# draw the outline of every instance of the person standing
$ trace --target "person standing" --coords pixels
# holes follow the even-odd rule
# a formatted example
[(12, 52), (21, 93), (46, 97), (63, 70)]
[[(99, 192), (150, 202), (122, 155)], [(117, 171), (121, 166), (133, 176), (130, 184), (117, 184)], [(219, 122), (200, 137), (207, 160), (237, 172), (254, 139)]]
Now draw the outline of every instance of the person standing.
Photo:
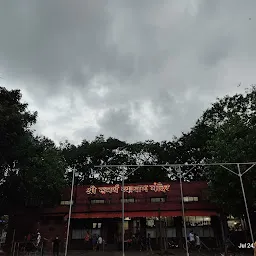
[(147, 240), (146, 239), (146, 244), (147, 252), (149, 252), (150, 251), (152, 255), (153, 253), (151, 243), (151, 238), (150, 233), (148, 233)]
[(88, 243), (90, 239), (90, 236), (89, 231), (87, 231), (85, 237), (85, 239), (84, 239), (86, 243)]
[(44, 254), (44, 250), (46, 247), (46, 243), (50, 240), (48, 239), (43, 237), (42, 241), (41, 252), (41, 256), (45, 255)]
[(27, 236), (26, 241), (29, 242), (31, 241), (31, 236), (30, 231)]
[(90, 235), (88, 230), (85, 235), (84, 241), (85, 243), (85, 248), (87, 251), (90, 247), (90, 242), (89, 244), (90, 239)]
[(201, 249), (200, 248), (201, 243), (200, 238), (198, 234), (195, 234), (195, 245), (197, 249)]
[(54, 240), (52, 242), (52, 248), (53, 256), (59, 256), (60, 245), (60, 241), (58, 236), (56, 236)]
[(146, 238), (142, 235), (140, 235), (139, 240), (140, 247), (140, 251), (144, 251), (146, 247)]
[(193, 232), (193, 230), (191, 230), (188, 236), (189, 241), (194, 247), (195, 245), (195, 236)]
[(104, 249), (102, 247), (103, 243), (103, 237), (102, 239), (101, 235), (99, 235), (97, 243), (98, 245), (98, 250), (101, 251)]
[(92, 238), (92, 243), (93, 251), (96, 251), (97, 249), (97, 239), (98, 241), (96, 234), (94, 234)]
[(37, 234), (36, 243), (36, 247), (38, 247), (41, 241), (41, 235), (39, 231)]

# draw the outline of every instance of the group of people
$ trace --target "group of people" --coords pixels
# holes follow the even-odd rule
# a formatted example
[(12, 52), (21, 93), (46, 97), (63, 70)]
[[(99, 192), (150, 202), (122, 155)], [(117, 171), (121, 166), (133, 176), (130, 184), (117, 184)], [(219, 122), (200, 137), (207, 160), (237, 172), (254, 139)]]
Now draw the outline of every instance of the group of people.
[(94, 234), (91, 238), (89, 233), (87, 230), (85, 237), (85, 241), (87, 244), (91, 242), (90, 241), (92, 242), (92, 247), (93, 251), (100, 251), (104, 249), (104, 241), (101, 235), (98, 235)]
[(35, 249), (39, 248), (41, 245), (42, 253), (43, 254), (45, 246), (45, 243), (50, 241), (52, 246), (52, 250), (53, 256), (59, 256), (60, 246), (60, 242), (61, 242), (58, 235), (53, 239), (42, 238), (41, 234), (38, 229), (36, 233), (29, 233), (25, 238), (25, 245), (26, 243), (25, 249), (30, 250), (32, 249), (32, 244), (35, 248)]
[(25, 242), (32, 243), (36, 246), (38, 247), (41, 241), (41, 235), (39, 231), (38, 231), (34, 233), (28, 233), (27, 237), (26, 235), (25, 238)]
[(188, 240), (192, 246), (199, 247), (200, 247), (201, 244), (199, 235), (193, 232), (193, 230), (191, 230), (188, 236)]

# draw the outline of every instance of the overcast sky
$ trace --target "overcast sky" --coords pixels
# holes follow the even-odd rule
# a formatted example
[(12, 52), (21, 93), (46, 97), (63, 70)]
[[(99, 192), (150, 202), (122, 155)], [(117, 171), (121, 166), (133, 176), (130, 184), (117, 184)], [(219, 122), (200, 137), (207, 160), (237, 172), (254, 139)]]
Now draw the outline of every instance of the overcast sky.
[(174, 135), (179, 136), (182, 131), (188, 131), (202, 113), (217, 97), (242, 91), (251, 84), (256, 83), (256, 19), (255, 14), (256, 0), (98, 0), (37, 0), (9, 1), (0, 0), (0, 66), (1, 86), (21, 89), (25, 101), (29, 102), (29, 109), (39, 111), (38, 123), (35, 127), (38, 134), (43, 134), (57, 142), (66, 139), (78, 144), (82, 139), (93, 139), (98, 133), (129, 141), (135, 141), (148, 139), (161, 140), (171, 140)]

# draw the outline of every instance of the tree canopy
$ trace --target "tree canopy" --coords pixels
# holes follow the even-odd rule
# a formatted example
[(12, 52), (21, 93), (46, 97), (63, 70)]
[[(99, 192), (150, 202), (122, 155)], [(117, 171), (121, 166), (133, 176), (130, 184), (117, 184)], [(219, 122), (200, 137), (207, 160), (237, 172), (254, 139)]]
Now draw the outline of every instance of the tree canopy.
[[(211, 163), (246, 163), (255, 161), (256, 151), (255, 137), (256, 131), (255, 121), (256, 107), (256, 89), (253, 85), (250, 90), (248, 90), (243, 94), (237, 94), (233, 96), (226, 96), (216, 101), (210, 108), (206, 110), (189, 133), (183, 136), (179, 139), (183, 140), (190, 150), (194, 149), (197, 154), (191, 153), (199, 161)], [(243, 199), (239, 177), (222, 167), (216, 166), (205, 169), (203, 173), (205, 179), (209, 181), (210, 189), (210, 197), (212, 201), (223, 207), (224, 210), (236, 216), (240, 216), (245, 213), (244, 201)], [(254, 211), (256, 198), (255, 187), (256, 175), (254, 167), (243, 176), (245, 190), (250, 212)], [(227, 168), (234, 172), (238, 173), (238, 167), (235, 165), (228, 165)], [(251, 165), (240, 165), (242, 173)]]
[(0, 87), (0, 177), (0, 208), (3, 213), (26, 204), (39, 204), (43, 201), (49, 201), (49, 197), (54, 200), (54, 195), (58, 195), (65, 181), (64, 176), (66, 168), (66, 163), (61, 152), (51, 140), (41, 137), (35, 137), (30, 126), (36, 122), (37, 112), (32, 113), (28, 109), (28, 105), (21, 102), (21, 94), (19, 90), (10, 90)]
[(0, 166), (1, 174), (0, 178), (3, 179), (5, 170), (11, 169), (14, 164), (19, 153), (19, 146), (24, 136), (30, 133), (29, 127), (36, 122), (37, 112), (32, 113), (27, 110), (27, 104), (21, 103), (21, 98), (22, 96), (19, 90), (14, 90), (8, 91), (6, 88), (0, 87), (0, 144)]
[[(207, 142), (206, 146), (211, 158), (215, 162), (225, 162), (229, 163), (233, 162), (242, 163), (255, 162), (256, 150), (256, 146), (255, 142), (256, 136), (256, 91), (254, 86), (247, 94), (243, 95), (242, 94), (231, 97), (226, 97), (215, 104), (215, 108), (207, 118), (208, 119), (213, 116), (214, 123), (212, 123), (212, 126), (215, 130), (215, 132)], [(245, 209), (239, 177), (228, 171), (221, 168), (215, 168), (215, 171), (211, 168), (208, 172), (209, 176), (212, 199), (214, 201), (223, 207), (226, 211), (238, 216), (244, 214)], [(245, 189), (249, 211), (252, 213), (255, 208), (256, 196), (256, 173), (254, 167), (242, 176)], [(242, 173), (251, 166), (249, 165), (239, 165)], [(226, 166), (238, 174), (238, 166)], [(219, 196), (221, 193), (222, 197)]]

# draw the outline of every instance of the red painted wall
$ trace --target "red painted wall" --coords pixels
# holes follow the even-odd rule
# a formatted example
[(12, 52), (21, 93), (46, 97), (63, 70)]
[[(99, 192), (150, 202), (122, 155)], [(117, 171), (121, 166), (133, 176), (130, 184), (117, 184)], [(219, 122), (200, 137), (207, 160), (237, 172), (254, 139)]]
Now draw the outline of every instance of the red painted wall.
[[(135, 198), (138, 202), (125, 204), (125, 211), (157, 211), (160, 207), (162, 211), (170, 211), (181, 210), (181, 205), (180, 186), (179, 182), (172, 182), (170, 183), (161, 183), (164, 184), (170, 184), (170, 188), (169, 191), (165, 193), (152, 191), (136, 193), (137, 192), (129, 193), (124, 193), (126, 198)], [(106, 194), (102, 194), (98, 192), (94, 195), (88, 195), (86, 192), (90, 186), (80, 186), (74, 189), (74, 197), (76, 194), (76, 204), (72, 208), (72, 213), (91, 212), (110, 212), (121, 211), (121, 203), (122, 193), (120, 188), (118, 193)], [(204, 199), (203, 192), (207, 190), (207, 182), (183, 182), (183, 195), (186, 196), (199, 197), (199, 202), (191, 202), (185, 203), (185, 210), (216, 210), (216, 206), (205, 200)], [(45, 209), (45, 213), (58, 213), (67, 214), (70, 207), (61, 205), (53, 209)], [(166, 197), (166, 202), (162, 203), (151, 203), (149, 199), (153, 197)], [(90, 204), (90, 199), (103, 199), (110, 203), (100, 204)], [(70, 193), (70, 188), (64, 191), (62, 200), (69, 201)], [(114, 185), (104, 185), (95, 187), (103, 187), (112, 186)], [(125, 184), (125, 186), (132, 185), (139, 185), (137, 184)], [(150, 186), (154, 184), (146, 184)]]

